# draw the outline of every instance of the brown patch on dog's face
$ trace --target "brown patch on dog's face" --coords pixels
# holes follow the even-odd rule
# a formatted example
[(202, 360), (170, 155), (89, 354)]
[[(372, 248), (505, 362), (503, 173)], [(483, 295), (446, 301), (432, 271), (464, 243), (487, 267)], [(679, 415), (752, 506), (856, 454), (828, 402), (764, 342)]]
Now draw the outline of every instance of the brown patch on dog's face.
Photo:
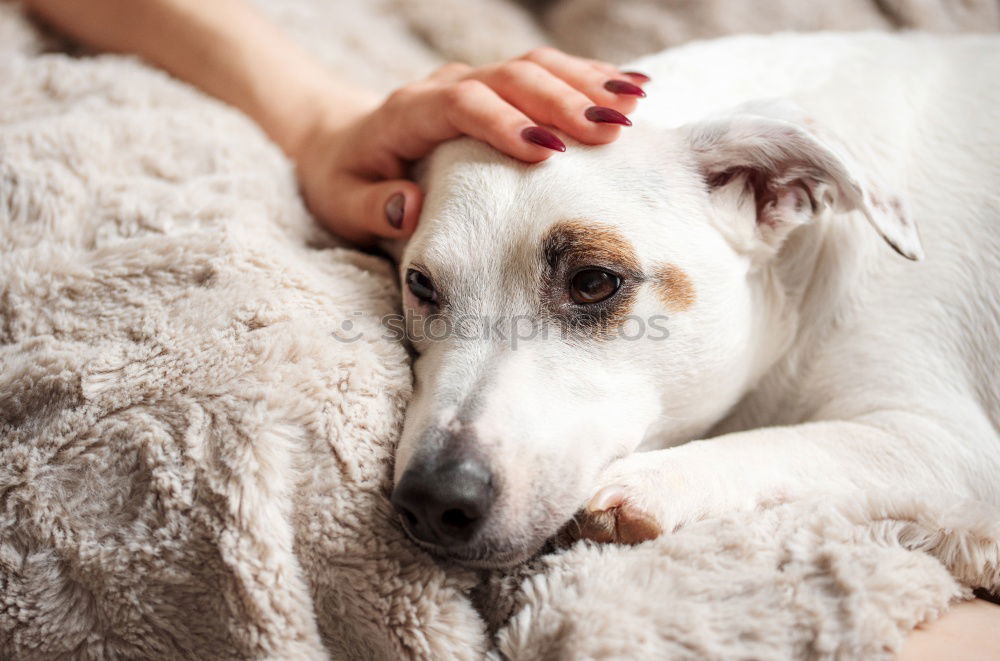
[(606, 225), (579, 220), (571, 220), (558, 223), (549, 230), (543, 242), (543, 247), (546, 261), (553, 269), (560, 260), (569, 260), (579, 265), (602, 265), (618, 267), (630, 273), (640, 273), (640, 268), (632, 246), (616, 229)]
[[(545, 266), (541, 295), (543, 306), (559, 321), (572, 330), (584, 330), (606, 337), (623, 323), (630, 313), (639, 286), (644, 279), (632, 244), (611, 226), (580, 220), (569, 220), (558, 223), (549, 230), (542, 241), (542, 254)], [(569, 292), (571, 278), (582, 270), (593, 268), (603, 270), (617, 277), (621, 283), (616, 292), (601, 302), (585, 305), (574, 302)]]
[(680, 268), (672, 264), (667, 264), (658, 268), (654, 274), (653, 285), (656, 292), (669, 311), (676, 312), (683, 312), (692, 306), (696, 299), (695, 289), (688, 275)]

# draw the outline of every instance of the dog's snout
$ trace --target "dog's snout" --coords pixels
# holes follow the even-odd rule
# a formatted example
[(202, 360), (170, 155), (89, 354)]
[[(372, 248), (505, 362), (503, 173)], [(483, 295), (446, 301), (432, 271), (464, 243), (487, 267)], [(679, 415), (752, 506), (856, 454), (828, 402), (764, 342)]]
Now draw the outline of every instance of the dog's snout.
[(483, 527), (495, 498), (494, 482), (490, 470), (481, 460), (468, 456), (452, 455), (417, 464), (406, 471), (392, 493), (392, 504), (401, 515), (410, 531), (419, 540), (442, 546), (455, 546), (465, 544)]

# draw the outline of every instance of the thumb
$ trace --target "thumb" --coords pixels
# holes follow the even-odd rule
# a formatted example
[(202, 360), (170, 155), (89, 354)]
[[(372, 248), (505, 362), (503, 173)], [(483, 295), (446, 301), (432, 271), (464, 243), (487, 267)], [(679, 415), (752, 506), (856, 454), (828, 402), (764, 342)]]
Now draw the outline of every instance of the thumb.
[[(408, 237), (415, 230), (424, 194), (415, 183), (405, 180), (391, 180), (374, 183), (360, 182), (347, 194), (348, 198), (344, 207), (346, 217), (343, 225), (355, 230), (346, 234), (355, 234), (361, 236), (396, 239)], [(345, 238), (354, 238), (349, 235)]]

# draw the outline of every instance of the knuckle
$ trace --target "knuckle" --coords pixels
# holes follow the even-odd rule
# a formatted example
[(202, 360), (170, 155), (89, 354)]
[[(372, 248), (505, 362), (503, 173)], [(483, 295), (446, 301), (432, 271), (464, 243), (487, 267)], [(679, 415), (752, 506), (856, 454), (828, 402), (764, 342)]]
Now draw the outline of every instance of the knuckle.
[(466, 64), (459, 62), (449, 62), (440, 67), (435, 73), (434, 76), (454, 76), (463, 75), (473, 70), (472, 67)]
[(388, 96), (385, 105), (392, 108), (409, 105), (419, 96), (421, 90), (417, 84), (409, 84), (396, 89)]
[(554, 109), (557, 116), (561, 118), (566, 128), (571, 130), (576, 133), (589, 133), (592, 129), (598, 125), (586, 119), (585, 114), (585, 110), (587, 106), (593, 104), (579, 103), (566, 99), (568, 100), (561, 100)]
[[(494, 136), (503, 136), (510, 127), (511, 119), (508, 114), (500, 112), (491, 115), (483, 120), (484, 129), (490, 134)], [(503, 144), (507, 144), (508, 140), (503, 140)]]
[(443, 92), (445, 102), (454, 107), (461, 108), (466, 108), (478, 98), (482, 90), (485, 86), (482, 82), (472, 79), (467, 79), (455, 83), (446, 87)]
[(500, 65), (496, 70), (495, 74), (499, 83), (515, 83), (524, 79), (537, 71), (537, 65), (529, 61), (521, 60), (513, 60)]
[(558, 52), (555, 48), (547, 46), (534, 48), (523, 55), (520, 59), (532, 62), (539, 63), (550, 60), (554, 54)]
[(597, 60), (582, 60), (582, 63), (587, 64), (599, 71), (604, 73), (613, 72), (617, 71), (617, 67), (609, 63)]

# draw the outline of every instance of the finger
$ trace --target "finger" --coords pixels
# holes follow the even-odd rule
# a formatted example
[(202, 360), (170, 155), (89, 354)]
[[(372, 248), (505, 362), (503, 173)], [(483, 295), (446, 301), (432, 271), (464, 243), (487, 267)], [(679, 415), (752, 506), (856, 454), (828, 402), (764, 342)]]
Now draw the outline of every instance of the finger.
[(504, 64), (487, 73), (487, 81), (504, 99), (538, 122), (554, 126), (578, 140), (587, 144), (601, 144), (613, 141), (619, 134), (621, 125), (628, 125), (628, 119), (613, 110), (595, 113), (595, 106), (593, 100), (539, 65), (523, 60), (516, 60)]
[(440, 86), (410, 103), (397, 105), (382, 124), (393, 127), (392, 148), (401, 159), (412, 160), (425, 156), (439, 143), (463, 134), (476, 138), (511, 156), (526, 162), (538, 162), (546, 159), (556, 151), (565, 151), (565, 145), (551, 132), (536, 126), (536, 122), (505, 101), (483, 82), (475, 79), (466, 79), (450, 85)]
[(501, 97), (494, 89), (480, 81), (469, 79), (452, 86), (451, 90), (444, 93), (444, 115), (459, 132), (476, 138), (511, 156), (527, 162), (537, 162), (547, 159), (557, 151), (565, 151), (565, 145), (556, 135), (537, 125), (537, 118), (531, 118)]
[(458, 62), (451, 62), (444, 65), (431, 74), (428, 79), (439, 83), (456, 82), (466, 77), (473, 71), (472, 67), (466, 64)]
[(626, 69), (598, 60), (586, 59), (584, 60), (599, 71), (609, 76), (609, 78), (626, 80), (635, 84), (641, 87), (651, 80), (650, 76), (640, 71), (630, 69)]
[(642, 72), (633, 70), (625, 71), (622, 73), (627, 79), (641, 87), (652, 80), (650, 76)]
[(369, 187), (372, 191), (370, 195), (373, 201), (370, 219), (372, 232), (380, 237), (399, 238), (411, 235), (417, 226), (423, 199), (423, 193), (417, 184), (406, 180), (395, 180), (373, 184)]
[(537, 64), (590, 98), (594, 105), (609, 107), (626, 114), (635, 108), (639, 98), (645, 94), (637, 84), (624, 78), (610, 76), (607, 72), (595, 66), (589, 61), (574, 57), (552, 48), (541, 48), (529, 52), (521, 59)]
[(603, 115), (596, 111), (593, 100), (537, 64), (524, 60), (514, 60), (476, 74), (483, 76), (483, 80), (505, 100), (538, 123), (555, 126), (579, 141), (589, 144), (601, 144), (613, 141), (619, 135), (620, 125), (628, 125), (628, 120), (615, 110), (605, 107)]
[(324, 219), (342, 237), (359, 244), (367, 244), (378, 238), (404, 238), (412, 234), (417, 224), (423, 198), (421, 189), (413, 182), (402, 180), (372, 182), (358, 177), (348, 176), (330, 188), (330, 199), (336, 200), (336, 206), (331, 210), (329, 218)]
[(581, 61), (585, 62), (604, 74), (610, 77), (616, 77), (621, 75), (621, 70), (617, 67), (609, 63), (597, 60), (589, 59), (584, 59)]
[(642, 87), (651, 80), (650, 76), (640, 71), (629, 69), (623, 70), (623, 68), (601, 61), (589, 59), (585, 61), (602, 73), (607, 75), (611, 79), (616, 79), (625, 80)]

